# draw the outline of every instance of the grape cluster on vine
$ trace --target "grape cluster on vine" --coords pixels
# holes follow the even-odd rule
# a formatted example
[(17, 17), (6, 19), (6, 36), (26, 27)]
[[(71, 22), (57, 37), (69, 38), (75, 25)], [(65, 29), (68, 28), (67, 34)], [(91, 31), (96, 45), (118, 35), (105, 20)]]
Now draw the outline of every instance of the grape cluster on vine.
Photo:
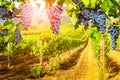
[[(78, 14), (78, 23), (79, 23), (83, 22), (84, 28), (87, 29), (89, 25), (88, 23), (90, 19), (93, 25), (91, 26), (95, 26), (97, 24), (98, 25), (98, 29), (101, 33), (105, 33), (106, 31), (106, 14), (104, 13), (99, 9), (93, 9), (83, 8), (84, 7), (80, 8), (81, 12), (82, 13)], [(80, 5), (80, 7), (81, 7), (81, 6)]]
[(18, 13), (18, 9), (17, 8), (13, 8), (13, 10), (11, 11), (7, 10), (7, 8), (4, 4), (3, 6), (0, 6), (0, 18), (2, 18), (4, 20), (10, 19), (16, 17)]
[(33, 10), (32, 5), (31, 5), (27, 3), (23, 4), (20, 8), (21, 13), (22, 17), (21, 15), (21, 21), (24, 28), (25, 29), (29, 27), (30, 26), (33, 14)]
[(52, 29), (53, 33), (57, 35), (58, 34), (59, 34), (60, 29), (60, 25), (61, 21), (60, 23), (61, 18), (60, 15), (61, 15), (63, 11), (63, 7), (60, 5), (55, 5), (57, 6), (53, 6), (48, 9), (47, 12), (49, 20), (50, 20), (51, 26), (50, 28)]
[(110, 24), (108, 32), (110, 33), (110, 37), (112, 44), (112, 50), (115, 50), (116, 48), (116, 44), (117, 46), (116, 41), (118, 39), (119, 33), (118, 29), (115, 27), (117, 26), (111, 25)]

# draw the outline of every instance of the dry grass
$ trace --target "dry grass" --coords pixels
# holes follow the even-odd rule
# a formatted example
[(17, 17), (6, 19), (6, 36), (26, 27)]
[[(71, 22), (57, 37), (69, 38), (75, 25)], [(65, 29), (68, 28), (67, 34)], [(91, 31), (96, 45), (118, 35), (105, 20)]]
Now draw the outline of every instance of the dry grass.
[(111, 63), (115, 63), (118, 67), (119, 66), (120, 69), (120, 52), (118, 51), (112, 50), (114, 51), (111, 51), (107, 54), (109, 59), (113, 62)]

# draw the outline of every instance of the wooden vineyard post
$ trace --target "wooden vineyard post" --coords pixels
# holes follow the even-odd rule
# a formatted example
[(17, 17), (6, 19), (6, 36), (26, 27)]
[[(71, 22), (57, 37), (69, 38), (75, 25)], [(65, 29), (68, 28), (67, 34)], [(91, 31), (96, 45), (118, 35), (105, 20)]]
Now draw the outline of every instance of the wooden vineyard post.
[(104, 59), (105, 61), (104, 55), (105, 57), (104, 49), (105, 47), (104, 38), (101, 38), (100, 41), (100, 62), (101, 66), (105, 67), (104, 66)]
[(9, 70), (10, 68), (10, 57), (9, 48), (10, 50), (10, 45), (9, 42), (7, 46), (8, 48), (8, 53), (7, 51), (8, 54), (8, 58), (7, 56), (8, 61), (8, 65), (7, 66)]
[(104, 74), (105, 66), (105, 55), (104, 51), (105, 47), (105, 43), (104, 38), (101, 38), (100, 41), (100, 63), (101, 73), (101, 77), (102, 79), (100, 80), (103, 80), (105, 73)]
[(41, 66), (43, 67), (43, 52), (42, 52), (43, 40), (40, 40), (40, 52), (39, 61)]

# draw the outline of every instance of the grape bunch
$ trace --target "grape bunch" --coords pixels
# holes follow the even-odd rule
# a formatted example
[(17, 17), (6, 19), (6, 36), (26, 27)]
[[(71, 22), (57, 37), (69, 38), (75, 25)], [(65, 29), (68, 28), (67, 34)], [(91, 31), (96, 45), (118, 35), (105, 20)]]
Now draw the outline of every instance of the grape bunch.
[(18, 43), (22, 38), (20, 30), (17, 28), (16, 28), (14, 32), (16, 36), (15, 40), (13, 41), (16, 43)]
[(50, 7), (47, 11), (47, 14), (51, 24), (51, 27), (50, 28), (52, 29), (53, 33), (57, 35), (58, 33), (59, 35), (60, 29), (60, 25), (61, 21), (60, 23), (61, 18), (60, 14), (61, 15), (63, 11), (63, 9), (61, 5), (58, 5)]
[(81, 13), (79, 14), (78, 15), (78, 23), (80, 24), (82, 22), (84, 26), (84, 29), (88, 29), (89, 23), (88, 25), (89, 18), (88, 13), (89, 13), (87, 9), (81, 9)]
[(114, 25), (110, 25), (109, 28), (108, 32), (110, 33), (110, 37), (112, 44), (112, 50), (115, 50), (116, 48), (116, 44), (117, 46), (116, 41), (117, 40), (119, 35), (119, 31), (117, 29)]
[(10, 12), (8, 11), (6, 6), (4, 5), (2, 6), (0, 6), (0, 17), (4, 20), (8, 18), (8, 16), (9, 18), (8, 13), (10, 14)]
[(33, 14), (33, 12), (32, 5), (31, 5), (27, 3), (23, 4), (20, 8), (21, 14), (21, 21), (24, 28), (25, 29), (26, 29), (30, 26)]
[(12, 11), (8, 11), (6, 6), (4, 5), (2, 6), (0, 6), (0, 18), (3, 18), (1, 19), (6, 20), (10, 18), (10, 19), (16, 17), (16, 16), (18, 13), (18, 9), (17, 8), (13, 8), (13, 10)]
[(89, 10), (90, 12), (89, 13), (89, 17), (92, 22), (92, 24), (98, 24), (98, 29), (102, 34), (106, 32), (106, 15), (99, 9), (97, 10)]
[[(80, 23), (83, 22), (84, 28), (87, 29), (89, 25), (88, 22), (89, 22), (89, 19), (92, 22), (93, 25), (92, 26), (95, 26), (96, 24), (98, 24), (98, 29), (101, 33), (105, 33), (106, 32), (106, 16), (105, 13), (102, 12), (100, 9), (86, 9), (82, 7), (82, 8), (80, 8), (81, 12), (80, 14), (78, 14), (78, 23)], [(81, 6), (80, 6), (81, 7)]]

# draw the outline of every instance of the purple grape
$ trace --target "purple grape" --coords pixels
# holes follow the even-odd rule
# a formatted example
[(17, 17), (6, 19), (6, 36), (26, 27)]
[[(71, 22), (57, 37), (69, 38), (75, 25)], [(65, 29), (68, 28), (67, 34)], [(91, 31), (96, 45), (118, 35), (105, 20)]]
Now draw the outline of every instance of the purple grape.
[(25, 3), (27, 4), (25, 4), (20, 7), (22, 17), (21, 15), (21, 21), (24, 29), (26, 29), (30, 26), (32, 18), (33, 12), (33, 10), (32, 5)]
[(110, 37), (112, 44), (112, 50), (115, 50), (116, 48), (116, 44), (117, 46), (116, 41), (117, 40), (119, 35), (119, 31), (117, 29), (114, 25), (110, 25), (109, 28), (108, 32), (110, 33)]
[(91, 26), (96, 26), (94, 25), (98, 24), (98, 29), (102, 34), (106, 32), (106, 16), (102, 11), (101, 9), (96, 10), (94, 9), (89, 9), (81, 8), (81, 12), (78, 16), (78, 23), (79, 23), (83, 22), (85, 30), (86, 29), (88, 28), (88, 22), (90, 19), (93, 25)]
[(18, 12), (17, 8), (14, 8), (12, 13), (12, 11), (8, 11), (6, 6), (4, 5), (2, 6), (0, 6), (0, 17), (4, 20), (8, 19), (11, 18), (9, 19), (16, 17), (16, 16), (18, 13)]

